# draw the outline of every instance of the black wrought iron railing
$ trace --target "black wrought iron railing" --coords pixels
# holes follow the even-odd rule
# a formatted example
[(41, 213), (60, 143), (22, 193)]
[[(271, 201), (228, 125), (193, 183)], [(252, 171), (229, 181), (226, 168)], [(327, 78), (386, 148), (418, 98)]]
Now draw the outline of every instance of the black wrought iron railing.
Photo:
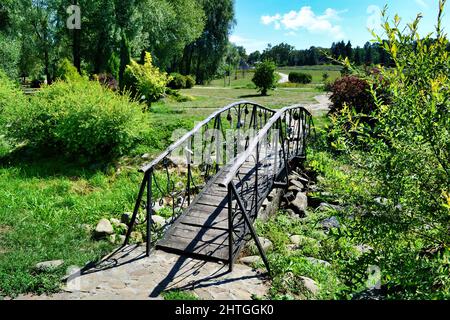
[(235, 248), (242, 248), (243, 242), (253, 239), (269, 273), (270, 267), (264, 251), (253, 226), (263, 202), (275, 186), (287, 186), (290, 167), (292, 160), (306, 158), (306, 143), (313, 127), (312, 116), (304, 107), (289, 107), (281, 110), (275, 114), (259, 132), (242, 155), (236, 159), (229, 173), (220, 185), (228, 188), (229, 254), (230, 271), (232, 270), (234, 262), (241, 252)]
[[(144, 175), (130, 222), (124, 245), (129, 243), (133, 230), (140, 225), (145, 226), (147, 251), (148, 256), (152, 246), (194, 200), (211, 178), (219, 172), (221, 168), (241, 155), (248, 148), (255, 135), (269, 123), (276, 112), (257, 104), (245, 101), (231, 104), (216, 112), (200, 123), (191, 131), (185, 134), (154, 160), (140, 169)], [(158, 215), (160, 221), (155, 221), (152, 217)], [(165, 220), (161, 221), (162, 216)]]

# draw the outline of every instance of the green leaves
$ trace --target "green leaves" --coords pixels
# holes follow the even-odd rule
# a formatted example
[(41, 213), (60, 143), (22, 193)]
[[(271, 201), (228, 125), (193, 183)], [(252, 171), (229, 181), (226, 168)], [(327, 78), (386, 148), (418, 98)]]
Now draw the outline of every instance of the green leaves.
[(255, 74), (252, 80), (259, 90), (263, 96), (267, 95), (267, 90), (275, 88), (276, 84), (276, 74), (275, 76), (276, 67), (275, 62), (267, 60), (257, 65), (256, 69)]

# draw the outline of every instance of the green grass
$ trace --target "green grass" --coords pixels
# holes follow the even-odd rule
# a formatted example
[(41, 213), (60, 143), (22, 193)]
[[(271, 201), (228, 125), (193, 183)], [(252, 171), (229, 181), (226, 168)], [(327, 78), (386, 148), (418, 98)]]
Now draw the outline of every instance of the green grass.
[(172, 300), (187, 301), (200, 300), (196, 295), (190, 292), (180, 291), (176, 290), (172, 290), (172, 291), (163, 292), (161, 296), (165, 299), (163, 300)]

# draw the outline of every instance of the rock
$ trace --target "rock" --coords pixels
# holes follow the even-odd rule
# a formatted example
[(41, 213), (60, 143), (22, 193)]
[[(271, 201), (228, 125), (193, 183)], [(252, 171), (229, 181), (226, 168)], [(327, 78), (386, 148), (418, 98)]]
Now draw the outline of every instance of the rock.
[(263, 252), (267, 252), (273, 249), (273, 244), (269, 239), (261, 237), (258, 237), (259, 240), (261, 244), (262, 248), (265, 251)]
[(108, 241), (112, 244), (116, 244), (116, 235), (114, 234), (109, 236), (108, 237)]
[(96, 237), (101, 238), (110, 235), (114, 234), (114, 230), (109, 220), (105, 219), (101, 219), (97, 225), (95, 232)]
[(292, 185), (288, 187), (288, 192), (295, 192), (295, 193), (303, 191), (302, 190), (302, 189), (294, 185)]
[(298, 188), (298, 190), (302, 191), (304, 189), (304, 185), (299, 181), (295, 180), (293, 180), (290, 182), (292, 186), (294, 186)]
[(267, 199), (266, 199), (263, 201), (262, 208), (266, 209), (270, 204), (270, 201)]
[(357, 251), (361, 254), (369, 253), (369, 252), (373, 251), (373, 248), (369, 246), (365, 245), (358, 245), (356, 246), (355, 247), (356, 251)]
[(126, 236), (124, 235), (118, 235), (117, 238), (118, 238), (117, 242), (120, 244), (124, 244), (126, 239)]
[(257, 263), (258, 263), (262, 262), (262, 258), (259, 256), (250, 256), (248, 257), (244, 257), (239, 260), (242, 264), (249, 266), (251, 266)]
[(143, 155), (142, 156), (141, 158), (145, 160), (150, 160), (151, 159), (151, 155), (147, 153)]
[(307, 211), (308, 203), (308, 199), (305, 193), (298, 193), (295, 200), (290, 203), (292, 204), (290, 204), (295, 213), (301, 216), (305, 216)]
[(144, 241), (143, 242), (143, 237), (142, 233), (135, 231), (133, 232), (132, 232), (130, 236), (130, 240), (134, 243), (143, 243)]
[(317, 284), (314, 280), (307, 277), (305, 277), (301, 276), (300, 279), (305, 287), (308, 291), (315, 295), (318, 293), (319, 289), (318, 285)]
[(289, 203), (292, 201), (294, 201), (296, 197), (294, 193), (291, 191), (287, 193), (284, 196), (284, 200)]
[(337, 218), (333, 216), (333, 217), (328, 218), (322, 221), (321, 224), (322, 225), (324, 229), (328, 230), (334, 228), (340, 228), (340, 224)]
[[(272, 250), (273, 246), (272, 242), (269, 239), (261, 237), (258, 237), (259, 241), (264, 252), (268, 252), (268, 251)], [(255, 242), (252, 240), (249, 244), (250, 252), (253, 254), (259, 254), (259, 251), (257, 247)]]
[(326, 267), (330, 267), (332, 265), (329, 262), (322, 260), (311, 257), (306, 257), (305, 259), (309, 261), (311, 264), (316, 265), (322, 265)]
[(54, 260), (52, 261), (41, 262), (37, 264), (36, 264), (34, 269), (39, 272), (51, 272), (57, 269), (63, 265), (64, 264), (64, 260)]
[(329, 204), (330, 203), (321, 203), (317, 209), (316, 210), (324, 212), (325, 211), (333, 210), (338, 212), (343, 210), (343, 208), (341, 206)]
[(126, 212), (128, 213), (123, 213), (121, 217), (121, 221), (122, 223), (129, 224), (132, 216), (132, 213), (130, 213)]
[(299, 246), (302, 242), (302, 236), (298, 235), (294, 235), (290, 237), (290, 239), (291, 243), (297, 246)]
[(169, 163), (176, 167), (183, 166), (187, 166), (187, 161), (186, 157), (177, 156), (171, 155), (173, 156), (168, 157)]
[(152, 218), (153, 224), (155, 224), (157, 228), (161, 228), (165, 226), (166, 224), (166, 219), (162, 217), (157, 215), (153, 215)]

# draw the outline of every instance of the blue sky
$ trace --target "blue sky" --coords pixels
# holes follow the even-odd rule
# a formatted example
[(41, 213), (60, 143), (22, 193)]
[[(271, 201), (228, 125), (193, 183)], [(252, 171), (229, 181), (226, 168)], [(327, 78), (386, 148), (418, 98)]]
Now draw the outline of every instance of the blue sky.
[[(351, 40), (353, 44), (363, 46), (365, 42), (373, 38), (368, 30), (368, 26), (379, 28), (380, 21), (379, 16), (380, 11), (387, 3), (389, 16), (393, 16), (398, 13), (404, 23), (410, 22), (419, 12), (423, 14), (420, 32), (424, 34), (433, 31), (436, 23), (438, 0), (339, 0), (318, 0), (314, 1), (300, 0), (236, 0), (236, 17), (237, 23), (230, 37), (232, 42), (245, 47), (248, 53), (258, 50), (262, 51), (270, 43), (274, 45), (285, 41), (299, 49), (308, 48), (314, 46), (330, 47), (333, 41)], [(450, 4), (448, 4), (444, 21), (444, 26), (448, 33), (450, 29)]]

